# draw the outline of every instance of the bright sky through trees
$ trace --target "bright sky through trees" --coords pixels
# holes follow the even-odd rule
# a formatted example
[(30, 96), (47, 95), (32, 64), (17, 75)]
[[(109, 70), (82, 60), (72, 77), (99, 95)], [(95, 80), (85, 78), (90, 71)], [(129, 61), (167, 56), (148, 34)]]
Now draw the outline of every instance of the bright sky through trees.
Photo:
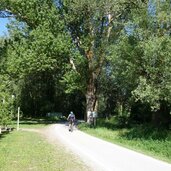
[(8, 31), (7, 30), (6, 26), (9, 22), (7, 18), (0, 18), (0, 36), (5, 36), (3, 35), (7, 34)]

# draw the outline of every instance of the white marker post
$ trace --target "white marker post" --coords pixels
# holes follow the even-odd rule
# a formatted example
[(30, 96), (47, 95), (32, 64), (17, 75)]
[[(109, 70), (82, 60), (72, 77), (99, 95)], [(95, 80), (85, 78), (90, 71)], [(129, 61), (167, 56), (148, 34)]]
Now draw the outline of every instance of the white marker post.
[(17, 120), (17, 132), (19, 129), (19, 123), (20, 111), (20, 107), (18, 107), (18, 111)]

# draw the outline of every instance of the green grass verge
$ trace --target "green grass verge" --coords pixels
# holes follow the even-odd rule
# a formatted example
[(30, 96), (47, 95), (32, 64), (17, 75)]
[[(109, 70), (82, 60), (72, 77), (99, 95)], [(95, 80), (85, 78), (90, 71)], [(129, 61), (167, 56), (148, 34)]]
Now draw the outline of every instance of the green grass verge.
[(78, 126), (80, 130), (81, 130), (89, 134), (105, 140), (125, 147), (145, 154), (164, 161), (171, 163), (171, 131), (168, 131), (153, 129), (147, 126), (138, 126), (130, 128), (117, 128), (116, 125), (110, 126), (111, 127), (106, 126), (106, 127), (102, 124), (98, 124), (96, 128), (90, 128), (87, 124), (83, 123)]
[(42, 171), (72, 171), (70, 170), (78, 171), (83, 170), (81, 171), (89, 170), (83, 164), (83, 163), (79, 161), (71, 154), (65, 151), (63, 147), (57, 143), (57, 144), (53, 145), (48, 143), (40, 134), (32, 132), (20, 131), (13, 131), (13, 132), (6, 134), (2, 134), (0, 137), (0, 170), (5, 171), (21, 171), (25, 170)]

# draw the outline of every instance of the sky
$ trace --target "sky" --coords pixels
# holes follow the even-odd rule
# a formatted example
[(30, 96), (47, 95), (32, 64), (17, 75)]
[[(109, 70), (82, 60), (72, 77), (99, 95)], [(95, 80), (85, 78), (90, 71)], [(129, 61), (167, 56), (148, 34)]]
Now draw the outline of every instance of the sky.
[(7, 18), (0, 18), (0, 36), (3, 36), (8, 33), (6, 26), (8, 22), (9, 22)]

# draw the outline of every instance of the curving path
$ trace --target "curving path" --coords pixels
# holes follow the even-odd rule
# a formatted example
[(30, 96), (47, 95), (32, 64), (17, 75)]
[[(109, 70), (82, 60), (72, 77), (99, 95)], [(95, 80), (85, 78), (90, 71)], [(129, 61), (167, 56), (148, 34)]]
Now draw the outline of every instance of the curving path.
[(65, 146), (68, 151), (73, 153), (79, 157), (92, 171), (154, 171), (171, 171), (171, 164), (166, 163), (162, 161), (157, 160), (153, 158), (142, 154), (111, 143), (105, 141), (89, 135), (80, 131), (75, 129), (72, 133), (68, 131), (68, 127), (64, 124), (54, 124), (43, 130), (41, 129), (21, 129), (27, 131), (32, 131), (44, 134), (48, 140), (52, 143), (59, 142)]
[(49, 127), (44, 132), (48, 138), (49, 139), (63, 143), (69, 151), (79, 156), (79, 158), (83, 160), (93, 171), (154, 171), (171, 171), (171, 164), (166, 163), (155, 159), (151, 157), (138, 153), (133, 151), (96, 138), (80, 131), (75, 129), (72, 133), (68, 131), (68, 127), (64, 124), (54, 124)]

